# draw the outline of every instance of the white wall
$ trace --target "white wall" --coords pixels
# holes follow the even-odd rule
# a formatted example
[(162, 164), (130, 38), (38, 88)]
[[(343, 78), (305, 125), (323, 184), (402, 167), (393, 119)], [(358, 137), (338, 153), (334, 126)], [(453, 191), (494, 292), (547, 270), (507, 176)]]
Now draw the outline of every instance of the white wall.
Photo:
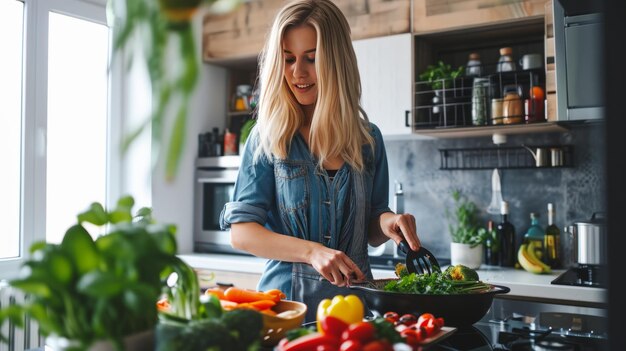
[[(187, 136), (177, 176), (173, 181), (167, 182), (164, 176), (163, 155), (152, 174), (152, 206), (155, 218), (162, 223), (172, 223), (177, 225), (179, 253), (189, 253), (193, 251), (193, 211), (194, 171), (198, 145), (197, 142), (198, 134), (211, 130), (214, 126), (224, 130), (226, 121), (227, 81), (227, 70), (222, 67), (201, 63), (200, 75), (195, 94), (192, 99), (187, 122)], [(196, 39), (197, 57), (201, 59), (201, 38), (202, 14), (197, 14), (194, 20), (194, 31)], [(165, 137), (169, 137), (170, 127), (166, 124), (164, 131)], [(168, 121), (172, 121), (171, 115)], [(166, 144), (162, 149), (166, 150)]]

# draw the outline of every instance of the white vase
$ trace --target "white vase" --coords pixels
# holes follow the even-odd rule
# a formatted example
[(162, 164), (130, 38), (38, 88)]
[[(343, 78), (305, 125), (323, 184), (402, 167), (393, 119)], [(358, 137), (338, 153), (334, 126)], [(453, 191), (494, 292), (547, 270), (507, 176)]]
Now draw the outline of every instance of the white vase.
[(478, 269), (483, 261), (483, 247), (482, 243), (472, 248), (469, 244), (454, 243), (453, 241), (451, 244), (451, 265), (455, 265), (460, 264), (468, 267), (474, 269)]
[[(153, 351), (155, 348), (155, 333), (153, 329), (127, 336), (123, 340), (124, 349), (127, 351)], [(81, 345), (74, 340), (70, 340), (66, 338), (52, 335), (46, 338), (46, 350), (50, 349), (54, 351), (74, 350)], [(94, 342), (86, 351), (117, 351), (114, 345), (108, 340)]]

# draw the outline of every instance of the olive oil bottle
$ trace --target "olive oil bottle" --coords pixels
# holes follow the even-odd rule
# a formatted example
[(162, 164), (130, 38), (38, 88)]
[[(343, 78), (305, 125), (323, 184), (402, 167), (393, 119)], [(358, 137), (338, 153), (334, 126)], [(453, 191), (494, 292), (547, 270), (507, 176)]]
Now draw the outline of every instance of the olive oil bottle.
[(543, 261), (552, 268), (560, 268), (561, 264), (560, 241), (560, 231), (558, 227), (554, 224), (555, 213), (555, 209), (553, 203), (548, 203), (548, 225), (545, 231), (543, 248), (544, 252), (543, 257)]

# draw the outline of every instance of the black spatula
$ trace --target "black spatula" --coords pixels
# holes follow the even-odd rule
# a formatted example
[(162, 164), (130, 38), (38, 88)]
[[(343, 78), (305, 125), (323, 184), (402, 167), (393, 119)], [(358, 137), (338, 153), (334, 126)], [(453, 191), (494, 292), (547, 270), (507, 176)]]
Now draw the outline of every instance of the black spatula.
[(400, 242), (399, 247), (406, 255), (406, 259), (405, 261), (407, 269), (409, 273), (424, 274), (430, 274), (434, 272), (441, 272), (440, 266), (434, 255), (428, 250), (422, 246), (417, 251), (413, 251), (405, 239)]

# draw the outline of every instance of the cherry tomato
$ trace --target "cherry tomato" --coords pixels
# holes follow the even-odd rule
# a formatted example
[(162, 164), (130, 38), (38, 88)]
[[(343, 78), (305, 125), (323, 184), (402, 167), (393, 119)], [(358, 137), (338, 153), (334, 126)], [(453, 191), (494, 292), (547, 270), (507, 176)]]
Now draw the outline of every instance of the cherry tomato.
[(402, 324), (406, 326), (409, 326), (416, 323), (417, 322), (417, 318), (415, 315), (411, 314), (404, 314), (398, 319), (398, 323)]
[(435, 317), (433, 314), (429, 313), (423, 313), (423, 314), (419, 316), (417, 321), (417, 325), (419, 328), (423, 327), (428, 320), (436, 318)]
[(359, 351), (363, 348), (360, 342), (355, 340), (347, 340), (342, 342), (340, 346), (339, 351)]
[(373, 339), (375, 335), (375, 328), (371, 323), (367, 322), (358, 322), (352, 324), (342, 333), (341, 337), (341, 341), (350, 340), (355, 340), (361, 343), (365, 343)]
[(400, 334), (405, 340), (405, 342), (414, 348), (420, 344), (420, 343), (423, 339), (423, 334), (421, 330), (422, 329), (417, 330), (411, 329), (405, 329), (405, 330), (400, 333)]
[(338, 318), (333, 316), (328, 315), (323, 317), (320, 321), (321, 328), (322, 328), (321, 332), (327, 335), (331, 335), (339, 339), (344, 331), (348, 328), (349, 324)]
[(394, 312), (386, 312), (383, 316), (383, 318), (387, 320), (393, 324), (395, 324), (396, 321), (398, 321), (399, 317), (398, 313)]
[(318, 345), (315, 351), (336, 351), (338, 350), (336, 345), (326, 344), (321, 344), (323, 345)]

